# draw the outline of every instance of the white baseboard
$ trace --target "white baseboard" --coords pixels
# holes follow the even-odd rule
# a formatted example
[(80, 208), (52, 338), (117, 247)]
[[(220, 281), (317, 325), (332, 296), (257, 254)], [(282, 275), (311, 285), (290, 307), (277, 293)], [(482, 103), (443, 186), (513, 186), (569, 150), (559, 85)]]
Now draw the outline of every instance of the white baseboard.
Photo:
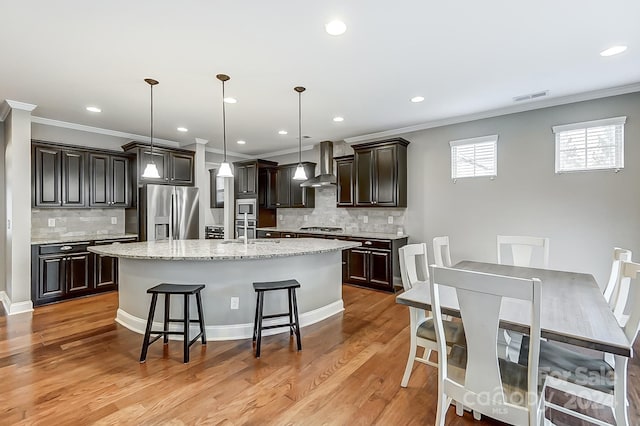
[(33, 305), (32, 301), (23, 301), (25, 302), (12, 303), (10, 299), (5, 291), (0, 291), (0, 299), (4, 308), (8, 315), (13, 315), (21, 313), (29, 312), (33, 312)]
[[(207, 341), (235, 340), (252, 338), (253, 334), (253, 323), (247, 323), (243, 324), (221, 325), (209, 325), (205, 327), (207, 337)], [(343, 300), (339, 300), (330, 304), (311, 311), (300, 314), (299, 318), (301, 327), (307, 326), (323, 320), (344, 310)], [(146, 326), (146, 319), (135, 317), (120, 309), (118, 309), (115, 321), (130, 330), (140, 334), (144, 334)], [(263, 336), (271, 335), (288, 332), (288, 328), (264, 330)], [(181, 330), (181, 325), (177, 324), (170, 324), (169, 329), (172, 331)], [(278, 323), (278, 318), (264, 321), (264, 326)], [(153, 329), (162, 329), (163, 323), (154, 322)], [(197, 333), (198, 326), (192, 323), (191, 328), (191, 333)], [(181, 336), (168, 336), (173, 340), (181, 340)]]

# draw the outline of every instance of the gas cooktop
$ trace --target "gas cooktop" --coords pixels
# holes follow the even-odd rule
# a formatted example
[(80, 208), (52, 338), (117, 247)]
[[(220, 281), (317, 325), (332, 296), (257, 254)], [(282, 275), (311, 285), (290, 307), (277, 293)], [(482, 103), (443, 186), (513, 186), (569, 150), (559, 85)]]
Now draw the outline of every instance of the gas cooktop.
[(300, 230), (303, 231), (311, 231), (330, 232), (341, 232), (344, 230), (343, 229), (339, 227), (319, 226), (312, 226), (310, 227), (301, 227)]

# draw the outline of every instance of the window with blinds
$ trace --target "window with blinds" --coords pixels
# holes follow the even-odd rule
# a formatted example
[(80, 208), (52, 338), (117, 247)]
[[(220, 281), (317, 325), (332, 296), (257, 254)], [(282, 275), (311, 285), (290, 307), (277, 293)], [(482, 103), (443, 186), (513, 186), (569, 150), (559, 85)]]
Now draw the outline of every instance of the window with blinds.
[(627, 117), (616, 117), (608, 119), (554, 126), (553, 131), (555, 135), (555, 169), (556, 173), (593, 170), (613, 169), (618, 170), (624, 167), (624, 125)]
[(451, 152), (451, 177), (455, 180), (460, 178), (488, 176), (494, 178), (497, 174), (497, 145), (498, 135), (491, 135), (481, 137), (452, 141), (450, 142)]

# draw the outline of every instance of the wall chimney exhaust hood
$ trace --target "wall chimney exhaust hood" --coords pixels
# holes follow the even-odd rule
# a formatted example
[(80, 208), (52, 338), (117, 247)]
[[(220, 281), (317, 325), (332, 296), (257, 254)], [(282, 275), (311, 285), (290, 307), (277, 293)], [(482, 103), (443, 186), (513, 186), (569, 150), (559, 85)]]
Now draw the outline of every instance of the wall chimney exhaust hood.
[(333, 173), (333, 142), (329, 141), (324, 141), (320, 143), (320, 175), (314, 177), (300, 184), (301, 187), (324, 187), (334, 185), (336, 184), (336, 177)]

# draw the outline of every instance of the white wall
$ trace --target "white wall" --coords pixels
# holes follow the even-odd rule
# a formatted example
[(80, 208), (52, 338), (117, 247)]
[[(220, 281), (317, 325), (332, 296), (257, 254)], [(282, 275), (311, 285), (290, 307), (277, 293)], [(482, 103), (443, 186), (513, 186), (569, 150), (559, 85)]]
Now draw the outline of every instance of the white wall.
[[(626, 247), (640, 255), (640, 135), (640, 92), (436, 128), (401, 136), (412, 142), (408, 148), (408, 197), (407, 228), (411, 241), (431, 241), (436, 235), (450, 235), (453, 262), (465, 259), (496, 262), (496, 234), (545, 236), (550, 237), (550, 264), (552, 268), (593, 273), (601, 287), (607, 283), (613, 247)], [(556, 175), (554, 171), (554, 139), (551, 126), (611, 117), (628, 116), (625, 128), (625, 168), (617, 174), (611, 171), (596, 171)], [(492, 181), (487, 178), (461, 179), (454, 184), (450, 177), (450, 141), (498, 133), (498, 177)]]
[(3, 204), (0, 208), (0, 260), (0, 292), (6, 291), (5, 261), (6, 257), (6, 230), (7, 226), (6, 211), (4, 204), (6, 202), (5, 185), (5, 173), (6, 169), (5, 160), (5, 127), (4, 122), (0, 121), (0, 167), (1, 165), (0, 174), (0, 199)]

